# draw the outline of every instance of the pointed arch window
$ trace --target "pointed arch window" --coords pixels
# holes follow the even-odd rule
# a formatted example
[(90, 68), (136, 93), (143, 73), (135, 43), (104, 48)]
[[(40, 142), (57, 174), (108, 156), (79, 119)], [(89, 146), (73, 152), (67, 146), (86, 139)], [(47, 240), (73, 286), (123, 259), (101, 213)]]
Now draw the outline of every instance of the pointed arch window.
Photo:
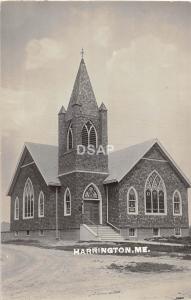
[(67, 188), (64, 195), (64, 216), (70, 216), (71, 214), (71, 194), (69, 188)]
[(25, 184), (23, 195), (23, 218), (25, 219), (34, 218), (34, 191), (32, 183), (30, 179), (28, 178)]
[(71, 150), (73, 147), (73, 134), (72, 125), (71, 123), (68, 129), (67, 136), (67, 150)]
[(177, 190), (176, 189), (173, 195), (173, 214), (176, 215), (182, 215), (182, 201), (180, 192)]
[(14, 220), (19, 220), (19, 199), (20, 198), (16, 197), (14, 205)]
[(130, 214), (137, 214), (138, 212), (138, 196), (136, 191), (134, 187), (130, 187), (127, 194), (127, 213)]
[(82, 129), (82, 145), (86, 147), (90, 145), (94, 146), (96, 149), (97, 145), (97, 133), (95, 128), (93, 124), (89, 121), (85, 124), (84, 125)]
[(83, 199), (87, 200), (89, 199), (98, 200), (99, 198), (98, 192), (96, 188), (93, 184), (90, 184), (85, 190), (84, 192)]
[(157, 171), (153, 171), (148, 177), (146, 181), (145, 188), (145, 204), (146, 210), (145, 210), (147, 214), (165, 214), (166, 212), (166, 190), (164, 182), (160, 175), (159, 175)]
[(44, 194), (42, 190), (39, 194), (38, 203), (38, 216), (40, 217), (44, 217)]

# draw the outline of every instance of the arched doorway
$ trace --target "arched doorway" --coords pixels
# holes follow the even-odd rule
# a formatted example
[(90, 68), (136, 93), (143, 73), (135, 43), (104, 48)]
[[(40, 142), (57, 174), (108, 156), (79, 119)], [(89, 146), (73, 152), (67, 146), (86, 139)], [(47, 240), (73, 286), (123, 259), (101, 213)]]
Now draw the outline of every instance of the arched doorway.
[(85, 188), (83, 195), (83, 203), (82, 212), (86, 223), (93, 224), (91, 223), (98, 225), (98, 224), (102, 224), (102, 199), (101, 194), (98, 188), (95, 184), (91, 183)]

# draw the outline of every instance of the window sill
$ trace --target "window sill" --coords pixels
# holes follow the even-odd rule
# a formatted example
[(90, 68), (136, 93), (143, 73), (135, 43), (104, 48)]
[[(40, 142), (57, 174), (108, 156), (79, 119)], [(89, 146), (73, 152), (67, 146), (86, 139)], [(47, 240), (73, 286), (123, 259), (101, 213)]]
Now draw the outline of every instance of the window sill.
[(146, 213), (145, 211), (145, 215), (150, 216), (156, 215), (159, 216), (167, 216), (167, 213)]
[(30, 219), (34, 219), (34, 215), (33, 217), (23, 217), (24, 220)]

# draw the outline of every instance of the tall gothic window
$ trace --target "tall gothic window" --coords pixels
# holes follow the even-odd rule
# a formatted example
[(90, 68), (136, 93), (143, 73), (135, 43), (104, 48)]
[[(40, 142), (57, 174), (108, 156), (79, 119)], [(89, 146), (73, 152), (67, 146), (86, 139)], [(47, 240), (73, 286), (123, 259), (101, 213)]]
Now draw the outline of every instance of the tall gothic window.
[(28, 178), (25, 184), (23, 195), (23, 218), (27, 219), (28, 218), (33, 218), (34, 216), (34, 191), (32, 183), (30, 179)]
[(41, 191), (39, 195), (38, 204), (38, 216), (40, 217), (44, 217), (44, 193)]
[(71, 123), (68, 129), (67, 136), (67, 150), (71, 150), (73, 147), (73, 136), (72, 125)]
[(85, 124), (84, 125), (82, 129), (82, 145), (86, 147), (90, 145), (94, 146), (96, 149), (97, 145), (97, 133), (95, 128), (93, 124), (89, 121)]
[(71, 214), (71, 194), (69, 188), (67, 188), (64, 195), (64, 216), (70, 216)]
[(173, 195), (173, 214), (176, 215), (181, 215), (182, 213), (182, 202), (180, 192), (177, 190), (176, 190)]
[(136, 190), (135, 191), (134, 187), (132, 187), (128, 190), (127, 197), (127, 213), (130, 214), (137, 214), (138, 212), (138, 198)]
[(155, 214), (162, 214), (166, 213), (165, 196), (166, 198), (166, 190), (164, 182), (160, 175), (155, 171), (153, 171), (149, 176), (146, 181), (145, 190), (145, 197), (146, 213)]
[(19, 199), (20, 198), (16, 197), (14, 205), (14, 219), (17, 220), (19, 219)]

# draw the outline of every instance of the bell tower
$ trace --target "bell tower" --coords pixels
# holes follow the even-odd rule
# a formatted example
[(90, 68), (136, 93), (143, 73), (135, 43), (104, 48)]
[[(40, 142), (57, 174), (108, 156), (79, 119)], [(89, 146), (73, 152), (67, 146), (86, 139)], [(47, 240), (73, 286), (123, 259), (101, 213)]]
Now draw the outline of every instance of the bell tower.
[(67, 110), (62, 106), (58, 115), (58, 131), (59, 152), (58, 161), (59, 168), (58, 172), (60, 176), (73, 172), (83, 172), (108, 173), (108, 157), (106, 149), (108, 143), (107, 126), (107, 110), (103, 102), (99, 108), (97, 103), (83, 57), (84, 52), (82, 51), (82, 56), (70, 99)]

